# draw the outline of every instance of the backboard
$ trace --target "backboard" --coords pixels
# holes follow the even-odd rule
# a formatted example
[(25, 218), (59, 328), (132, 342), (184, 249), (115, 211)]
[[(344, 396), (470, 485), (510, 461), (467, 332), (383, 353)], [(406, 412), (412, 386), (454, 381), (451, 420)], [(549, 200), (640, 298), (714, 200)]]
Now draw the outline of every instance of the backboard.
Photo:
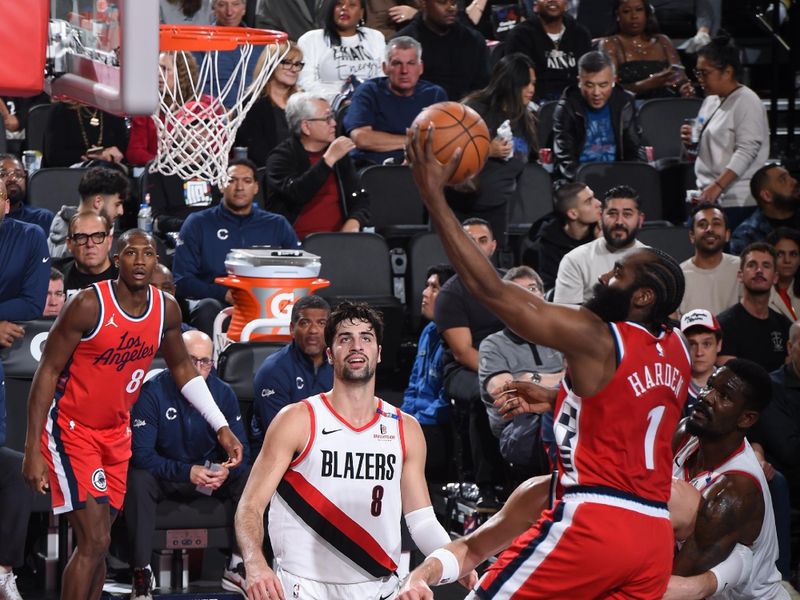
[(159, 0), (51, 0), (49, 44), (45, 90), (55, 98), (69, 98), (119, 115), (151, 115), (159, 106), (158, 75), (159, 35)]

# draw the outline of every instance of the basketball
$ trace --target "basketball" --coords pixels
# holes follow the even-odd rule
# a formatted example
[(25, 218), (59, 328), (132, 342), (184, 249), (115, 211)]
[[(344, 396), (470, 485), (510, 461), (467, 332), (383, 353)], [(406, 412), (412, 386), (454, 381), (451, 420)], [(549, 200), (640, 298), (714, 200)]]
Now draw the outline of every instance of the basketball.
[(482, 170), (488, 157), (490, 145), (490, 138), (488, 128), (479, 114), (468, 106), (455, 102), (441, 102), (428, 107), (417, 116), (412, 126), (420, 125), (420, 141), (425, 144), (429, 124), (433, 123), (435, 128), (433, 133), (432, 148), (437, 159), (443, 163), (448, 162), (457, 148), (461, 147), (463, 151), (456, 170), (448, 182), (452, 185), (462, 183)]

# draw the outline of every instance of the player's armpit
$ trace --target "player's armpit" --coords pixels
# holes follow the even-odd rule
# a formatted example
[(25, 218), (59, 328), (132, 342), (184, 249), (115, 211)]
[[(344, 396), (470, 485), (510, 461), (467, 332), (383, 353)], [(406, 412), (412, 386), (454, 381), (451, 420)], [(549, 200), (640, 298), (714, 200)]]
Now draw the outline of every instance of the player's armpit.
[(673, 575), (689, 576), (703, 573), (727, 558), (736, 544), (750, 545), (755, 540), (763, 522), (764, 509), (762, 492), (756, 482), (748, 476), (739, 474), (728, 474), (719, 478), (706, 492), (698, 510), (698, 514), (693, 534), (688, 538), (675, 559), (673, 566)]

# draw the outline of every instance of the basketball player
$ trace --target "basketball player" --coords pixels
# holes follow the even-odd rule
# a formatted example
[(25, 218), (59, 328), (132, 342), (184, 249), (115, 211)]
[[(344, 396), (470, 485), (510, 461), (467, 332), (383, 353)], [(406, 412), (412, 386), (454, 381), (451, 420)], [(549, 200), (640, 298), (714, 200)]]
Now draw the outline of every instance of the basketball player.
[[(403, 513), (412, 538), (425, 555), (449, 542), (449, 536), (435, 518), (424, 477), (425, 443), (418, 421), (374, 396), (376, 366), (380, 359), (383, 321), (369, 305), (344, 302), (331, 314), (325, 327), (326, 355), (334, 370), (332, 390), (284, 407), (269, 426), (261, 452), (255, 463), (236, 514), (236, 534), (245, 563), (247, 595), (251, 599), (377, 600), (393, 597), (398, 587), (396, 571), (401, 549), (400, 520)], [(263, 539), (263, 512), (269, 502), (269, 532), (277, 565), (276, 573), (268, 566), (261, 550)], [(478, 580), (474, 572), (464, 579), (467, 586)]]
[(50, 486), (55, 514), (67, 513), (77, 544), (63, 574), (62, 599), (99, 599), (105, 575), (105, 556), (108, 546), (111, 521), (123, 503), (128, 462), (131, 454), (130, 408), (136, 400), (145, 375), (159, 346), (181, 392), (212, 426), (230, 458), (226, 466), (234, 466), (242, 460), (242, 448), (212, 398), (202, 377), (196, 373), (181, 337), (181, 313), (175, 299), (148, 284), (158, 259), (152, 237), (137, 229), (122, 234), (115, 259), (120, 273), (116, 280), (99, 282), (75, 295), (65, 307), (51, 330), (30, 392), (23, 475), (34, 490), (43, 493)]
[[(668, 317), (678, 306), (684, 293), (684, 276), (674, 259), (650, 247), (634, 250), (616, 263), (613, 270), (601, 277), (593, 296), (584, 307), (554, 306), (513, 283), (503, 281), (464, 232), (445, 201), (443, 190), (462, 156), (459, 150), (446, 165), (437, 161), (429, 141), (422, 145), (417, 131), (409, 131), (407, 153), (415, 180), (453, 266), (468, 289), (514, 331), (529, 341), (563, 351), (570, 367), (555, 405), (554, 431), (558, 446), (559, 502), (505, 552), (482, 578), (475, 594), (478, 598), (507, 598), (517, 595), (528, 599), (575, 598), (661, 598), (669, 581), (673, 538), (667, 508), (671, 484), (671, 435), (677, 425), (690, 376), (690, 361), (685, 342), (677, 330), (667, 327)], [(442, 581), (451, 581), (458, 577), (458, 562), (445, 550), (438, 550)]]
[[(691, 414), (682, 424), (675, 436), (677, 448), (674, 464), (674, 476), (690, 482), (703, 496), (693, 533), (683, 543), (676, 557), (666, 598), (690, 600), (708, 597), (747, 600), (788, 600), (790, 596), (781, 584), (781, 576), (776, 567), (778, 547), (771, 497), (763, 470), (745, 435), (770, 400), (770, 377), (762, 367), (746, 359), (732, 359), (711, 375)], [(724, 565), (717, 564), (730, 555), (734, 558), (743, 553), (741, 565), (727, 559)], [(753, 560), (750, 572), (744, 566), (748, 560)]]

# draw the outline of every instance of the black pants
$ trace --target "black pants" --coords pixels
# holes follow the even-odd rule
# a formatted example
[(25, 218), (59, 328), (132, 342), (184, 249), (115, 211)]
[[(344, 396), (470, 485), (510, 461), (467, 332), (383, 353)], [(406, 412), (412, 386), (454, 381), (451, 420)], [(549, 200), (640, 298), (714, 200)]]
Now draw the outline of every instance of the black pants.
[(9, 448), (0, 447), (0, 565), (16, 567), (23, 565), (27, 529), (33, 501), (33, 492), (27, 485), (21, 473), (23, 455)]
[[(132, 568), (143, 568), (150, 563), (152, 552), (152, 539), (155, 529), (157, 504), (162, 500), (168, 498), (197, 498), (202, 495), (196, 491), (195, 485), (190, 482), (181, 483), (159, 480), (147, 471), (133, 468), (128, 471), (128, 488), (126, 494), (124, 508), (132, 548), (131, 561)], [(230, 499), (237, 505), (241, 496), (249, 474), (249, 466), (242, 465), (231, 474), (221, 487), (213, 492), (212, 496), (224, 500)]]
[(471, 453), (474, 480), (479, 486), (503, 482), (504, 463), (499, 451), (499, 444), (490, 429), (486, 411), (480, 396), (479, 380), (477, 373), (463, 366), (448, 369), (444, 379), (445, 394), (454, 401), (453, 412), (455, 433), (461, 440), (460, 447), (464, 453)]

